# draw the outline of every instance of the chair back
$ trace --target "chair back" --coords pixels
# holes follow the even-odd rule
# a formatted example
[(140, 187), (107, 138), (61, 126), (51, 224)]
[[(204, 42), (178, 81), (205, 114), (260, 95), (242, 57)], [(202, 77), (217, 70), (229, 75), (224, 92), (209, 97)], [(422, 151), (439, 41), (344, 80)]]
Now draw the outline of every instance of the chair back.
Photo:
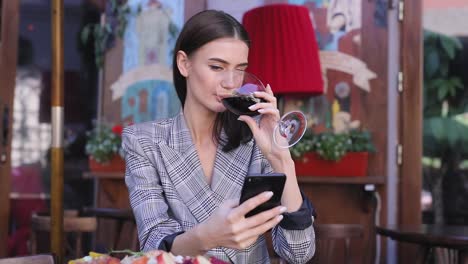
[[(64, 210), (64, 220), (63, 225), (65, 234), (74, 233), (74, 240), (73, 245), (66, 243), (65, 246), (66, 250), (71, 251), (75, 251), (71, 254), (77, 258), (81, 257), (83, 255), (82, 248), (82, 233), (92, 233), (96, 231), (97, 227), (97, 221), (95, 217), (84, 217), (79, 215), (77, 210)], [(31, 225), (31, 254), (37, 254), (37, 240), (39, 232), (45, 232), (50, 233), (51, 229), (51, 218), (49, 213), (45, 213), (32, 214)]]
[(40, 255), (23, 256), (19, 257), (7, 258), (0, 259), (0, 264), (55, 264), (55, 259), (54, 255), (50, 254), (38, 254)]
[(82, 210), (83, 215), (95, 216), (99, 221), (98, 225), (101, 227), (104, 225), (111, 230), (110, 234), (107, 237), (109, 241), (106, 248), (113, 249), (127, 248), (133, 251), (139, 251), (139, 245), (137, 228), (132, 209), (128, 208), (105, 208), (87, 207)]
[[(316, 235), (316, 253), (313, 259), (313, 263), (337, 263), (337, 252), (344, 252), (343, 260), (345, 264), (351, 263), (350, 247), (352, 239), (361, 239), (364, 234), (364, 229), (362, 225), (356, 224), (318, 224), (314, 226), (314, 228)], [(344, 250), (340, 245), (344, 243)]]

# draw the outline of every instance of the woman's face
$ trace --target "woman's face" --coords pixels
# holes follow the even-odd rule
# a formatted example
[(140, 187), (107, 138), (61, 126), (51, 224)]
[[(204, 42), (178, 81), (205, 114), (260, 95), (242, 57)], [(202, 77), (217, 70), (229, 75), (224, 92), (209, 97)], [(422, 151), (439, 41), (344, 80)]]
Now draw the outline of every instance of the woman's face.
[(202, 106), (213, 112), (221, 112), (226, 110), (216, 92), (220, 88), (235, 88), (233, 87), (228, 87), (233, 85), (231, 73), (236, 70), (244, 70), (247, 66), (248, 50), (248, 46), (241, 40), (233, 38), (221, 38), (210, 42), (202, 46), (183, 62), (178, 64), (182, 74), (186, 77), (187, 83), (187, 95), (185, 105), (190, 104), (197, 104)]

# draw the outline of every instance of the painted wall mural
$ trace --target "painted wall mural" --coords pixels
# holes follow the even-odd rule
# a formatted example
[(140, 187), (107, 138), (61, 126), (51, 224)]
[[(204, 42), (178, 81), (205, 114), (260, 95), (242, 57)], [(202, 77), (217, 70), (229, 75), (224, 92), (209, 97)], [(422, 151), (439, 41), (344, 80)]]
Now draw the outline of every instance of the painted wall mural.
[(113, 101), (121, 99), (121, 119), (126, 123), (136, 123), (159, 119), (176, 115), (181, 107), (172, 83), (172, 58), (175, 42), (184, 21), (184, 0), (129, 0), (128, 4), (132, 11), (130, 16), (123, 40), (124, 44), (122, 74), (118, 80), (111, 87)]
[(367, 67), (366, 63), (361, 60), (362, 47), (361, 42), (362, 10), (362, 0), (288, 0), (292, 4), (298, 4), (306, 6), (310, 11), (311, 22), (313, 23), (320, 52), (320, 58), (325, 88), (325, 92), (323, 96), (300, 99), (290, 96), (284, 98), (284, 112), (299, 108), (307, 114), (309, 127), (317, 131), (332, 129), (339, 133), (345, 126), (349, 128), (358, 128), (361, 123), (355, 110), (360, 107), (360, 95), (372, 92), (371, 80), (377, 78), (377, 74)]

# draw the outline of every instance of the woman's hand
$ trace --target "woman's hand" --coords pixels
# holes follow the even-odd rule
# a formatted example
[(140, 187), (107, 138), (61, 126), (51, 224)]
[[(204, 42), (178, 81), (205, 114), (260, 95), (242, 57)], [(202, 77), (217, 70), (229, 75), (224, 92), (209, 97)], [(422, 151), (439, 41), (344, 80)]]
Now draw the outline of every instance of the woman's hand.
[[(258, 110), (261, 115), (259, 124), (250, 116), (243, 115), (239, 117), (239, 120), (245, 122), (251, 130), (258, 146), (267, 160), (268, 160), (274, 171), (286, 173), (287, 178), (281, 201), (282, 205), (286, 205), (290, 213), (299, 209), (302, 203), (302, 198), (296, 176), (294, 162), (288, 148), (281, 148), (274, 143), (273, 139), (275, 127), (280, 119), (279, 111), (277, 108), (277, 100), (274, 96), (270, 86), (267, 85), (265, 92), (255, 92), (254, 96), (265, 100), (266, 102), (257, 103), (249, 108), (252, 111)], [(288, 140), (280, 135), (275, 135), (277, 140), (277, 141)]]
[(244, 249), (253, 244), (258, 238), (262, 234), (276, 226), (283, 218), (282, 214), (287, 210), (284, 206), (279, 206), (247, 218), (244, 216), (250, 211), (271, 198), (273, 194), (272, 192), (264, 192), (250, 199), (239, 205), (236, 201), (230, 200), (223, 202), (217, 210), (212, 214), (208, 220), (200, 224), (197, 232), (206, 251), (219, 246), (236, 249)]
[[(264, 102), (257, 103), (248, 108), (252, 111), (258, 111), (261, 115), (260, 120), (258, 124), (252, 117), (244, 115), (240, 116), (239, 120), (244, 122), (248, 125), (252, 132), (256, 142), (262, 152), (268, 160), (274, 159), (278, 160), (284, 158), (288, 159), (291, 157), (288, 149), (279, 147), (273, 142), (274, 130), (280, 119), (280, 114), (277, 105), (277, 100), (272, 91), (270, 85), (267, 85), (265, 92), (255, 92), (253, 95), (266, 101)], [(284, 138), (278, 137), (278, 140), (287, 140)]]

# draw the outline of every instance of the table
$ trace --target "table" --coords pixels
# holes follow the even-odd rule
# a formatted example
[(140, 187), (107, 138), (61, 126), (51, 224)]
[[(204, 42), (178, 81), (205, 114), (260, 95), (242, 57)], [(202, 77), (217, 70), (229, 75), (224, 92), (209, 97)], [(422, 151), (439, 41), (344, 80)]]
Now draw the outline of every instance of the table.
[(397, 241), (419, 244), (425, 249), (424, 264), (428, 251), (435, 247), (438, 247), (457, 250), (458, 254), (458, 263), (468, 264), (468, 226), (457, 226), (435, 225), (419, 225), (415, 226), (388, 226), (384, 227), (376, 226), (376, 233), (380, 235), (385, 236)]

